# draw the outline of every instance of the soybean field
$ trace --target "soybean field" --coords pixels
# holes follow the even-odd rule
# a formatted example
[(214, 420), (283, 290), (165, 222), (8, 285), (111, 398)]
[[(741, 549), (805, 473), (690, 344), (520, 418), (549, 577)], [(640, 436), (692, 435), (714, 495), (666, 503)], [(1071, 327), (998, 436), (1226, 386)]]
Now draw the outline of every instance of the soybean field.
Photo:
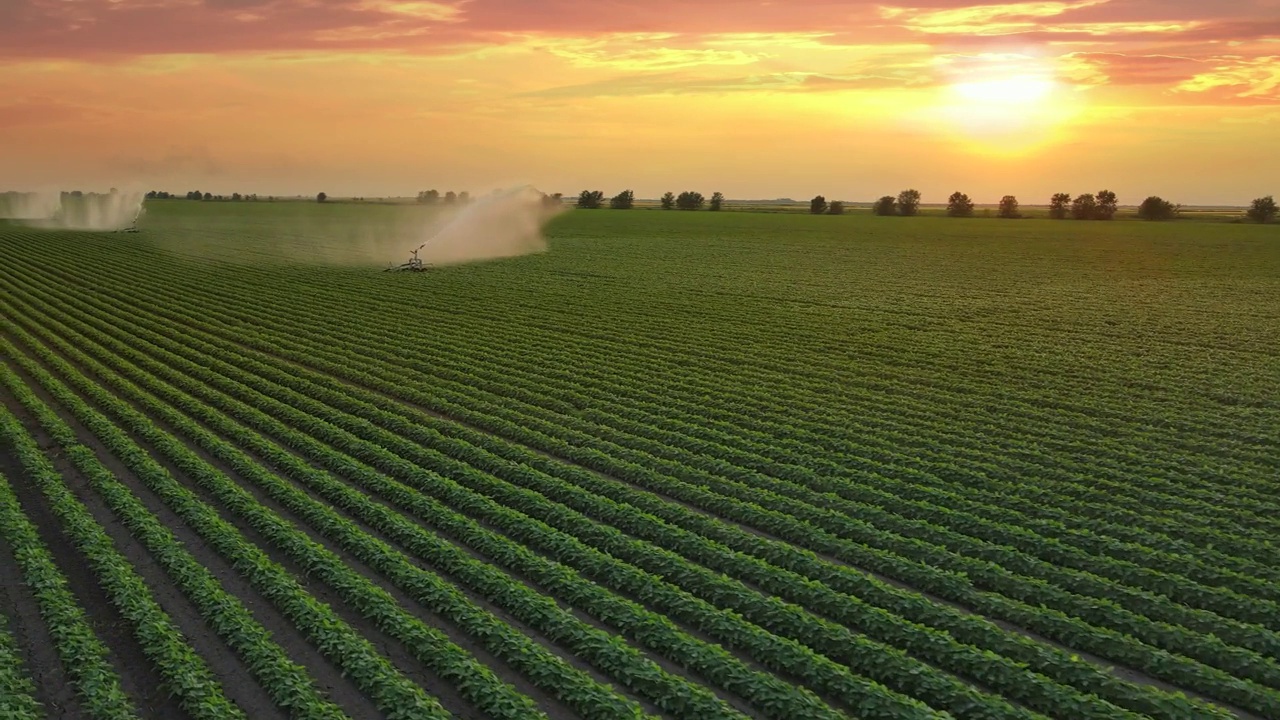
[(305, 203), (151, 202), (138, 234), (0, 228), (0, 717), (13, 718), (584, 718), (962, 720), (1280, 718), (1280, 237), (1274, 227), (1208, 222), (1156, 223), (790, 215), (746, 212), (568, 211), (548, 225), (549, 252), (407, 274), (317, 261), (364, 221), (416, 208)]

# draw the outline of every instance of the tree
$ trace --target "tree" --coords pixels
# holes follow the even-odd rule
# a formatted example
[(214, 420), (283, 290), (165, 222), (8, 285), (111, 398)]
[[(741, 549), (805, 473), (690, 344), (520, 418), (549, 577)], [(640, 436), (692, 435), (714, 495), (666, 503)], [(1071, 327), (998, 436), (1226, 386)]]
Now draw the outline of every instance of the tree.
[(844, 213), (844, 203), (841, 201), (831, 201), (828, 206), (827, 213), (833, 215), (840, 215)]
[(1097, 204), (1095, 196), (1091, 193), (1087, 193), (1080, 195), (1073, 199), (1071, 206), (1071, 213), (1074, 219), (1079, 220), (1087, 220), (1095, 218)]
[(694, 191), (684, 191), (677, 197), (676, 202), (677, 208), (683, 210), (694, 210), (701, 209), (704, 204), (705, 200), (701, 193)]
[(912, 216), (917, 215), (921, 197), (920, 191), (912, 189), (902, 191), (898, 196), (897, 201), (898, 212), (904, 216)]
[(873, 211), (876, 215), (883, 216), (891, 216), (896, 214), (896, 199), (892, 196), (883, 196), (877, 201), (873, 207)]
[(231, 200), (237, 202), (242, 200), (242, 195), (239, 192), (233, 193)]
[(327, 200), (327, 194), (321, 191), (316, 197), (317, 202), (322, 203)]
[(418, 202), (425, 204), (432, 204), (438, 201), (440, 196), (439, 192), (434, 189), (418, 193)]
[(610, 207), (613, 209), (632, 209), (634, 204), (634, 191), (627, 189), (610, 199)]
[(457, 201), (464, 204), (470, 201), (470, 195), (468, 191), (461, 191), (457, 197)]
[(598, 190), (594, 191), (583, 190), (580, 194), (577, 203), (577, 208), (590, 209), (596, 209), (600, 208), (604, 198), (604, 193)]
[(157, 199), (157, 192), (153, 190), (146, 193), (145, 198), (148, 199)]
[(1094, 218), (1100, 220), (1112, 220), (1117, 210), (1118, 204), (1116, 194), (1113, 192), (1105, 189), (1096, 194), (1096, 204), (1094, 212)]
[(1052, 219), (1065, 219), (1068, 215), (1072, 200), (1068, 193), (1057, 193), (1052, 196), (1050, 204), (1049, 214)]
[(1260, 198), (1254, 199), (1245, 215), (1250, 219), (1259, 223), (1267, 223), (1273, 220), (1280, 211), (1272, 195)]
[(714, 192), (710, 200), (709, 208), (708, 209), (712, 211), (720, 211), (723, 205), (724, 197), (721, 192)]
[(826, 212), (828, 208), (828, 204), (824, 196), (818, 195), (811, 200), (810, 211), (813, 214), (822, 214)]
[(972, 217), (974, 208), (974, 204), (968, 196), (962, 192), (956, 191), (948, 198), (947, 214), (952, 217)]
[(445, 203), (455, 203), (457, 199), (457, 194), (453, 191), (449, 191), (445, 193), (444, 199)]
[[(212, 193), (206, 191), (203, 195), (203, 201), (212, 201), (213, 197)], [(323, 195), (323, 193), (320, 194)]]
[(1019, 204), (1015, 196), (1011, 195), (1006, 195), (1000, 200), (998, 211), (998, 217), (1011, 219), (1020, 217), (1018, 210)]
[(665, 210), (669, 210), (673, 208), (677, 197), (672, 192), (668, 191), (661, 198), (661, 207)]
[(563, 197), (562, 193), (555, 193), (550, 195), (543, 193), (542, 196), (542, 203), (544, 207), (560, 207), (563, 203)]
[(1171, 203), (1157, 196), (1150, 196), (1141, 203), (1137, 210), (1138, 217), (1148, 221), (1167, 220), (1173, 219), (1177, 213), (1177, 207)]

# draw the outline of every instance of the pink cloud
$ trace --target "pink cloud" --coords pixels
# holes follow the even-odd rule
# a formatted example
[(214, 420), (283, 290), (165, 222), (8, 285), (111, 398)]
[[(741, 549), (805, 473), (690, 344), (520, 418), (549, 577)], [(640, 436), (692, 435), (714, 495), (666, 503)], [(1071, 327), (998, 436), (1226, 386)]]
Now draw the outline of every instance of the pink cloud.
[(1083, 52), (1070, 54), (1068, 58), (1091, 66), (1112, 85), (1170, 85), (1188, 80), (1210, 68), (1206, 61), (1187, 57), (1167, 55), (1136, 55), (1108, 52)]
[[(1111, 43), (1161, 40), (1174, 35), (1181, 41), (1244, 40), (1280, 36), (1280, 21), (1270, 0), (1236, 0), (1216, 3), (1197, 0), (1030, 0), (1014, 3), (966, 0), (700, 0), (618, 0), (597, 6), (576, 0), (190, 0), (82, 0), (73, 4), (55, 0), (6, 0), (0, 3), (0, 59), (34, 58), (102, 59), (176, 53), (259, 53), (328, 50), (393, 50), (420, 53), (442, 53), (465, 45), (510, 43), (512, 35), (586, 37), (612, 33), (676, 33), (694, 39), (709, 34), (815, 32), (830, 33), (829, 44), (872, 44), (909, 39), (946, 47), (1011, 43), (1041, 45), (1066, 42)], [(912, 18), (958, 18), (954, 27), (931, 25), (926, 33)], [(1164, 25), (1183, 28), (1176, 32), (1144, 31)]]

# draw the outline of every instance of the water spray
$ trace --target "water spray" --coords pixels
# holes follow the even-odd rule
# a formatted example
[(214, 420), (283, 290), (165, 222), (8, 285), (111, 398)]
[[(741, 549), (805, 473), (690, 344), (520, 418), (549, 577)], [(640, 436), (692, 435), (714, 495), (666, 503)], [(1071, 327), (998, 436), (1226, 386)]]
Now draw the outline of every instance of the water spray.
[(52, 229), (122, 232), (138, 232), (138, 221), (144, 213), (144, 193), (140, 190), (113, 191), (109, 193), (44, 193), (6, 194), (1, 204), (12, 219), (29, 226)]
[[(427, 230), (428, 239), (412, 251), (410, 260), (397, 266), (390, 266), (385, 270), (420, 272), (435, 266), (505, 258), (546, 251), (547, 245), (541, 233), (542, 226), (564, 208), (549, 205), (542, 193), (529, 186), (521, 186), (476, 199), (446, 217), (443, 224)], [(418, 254), (426, 247), (426, 261)]]

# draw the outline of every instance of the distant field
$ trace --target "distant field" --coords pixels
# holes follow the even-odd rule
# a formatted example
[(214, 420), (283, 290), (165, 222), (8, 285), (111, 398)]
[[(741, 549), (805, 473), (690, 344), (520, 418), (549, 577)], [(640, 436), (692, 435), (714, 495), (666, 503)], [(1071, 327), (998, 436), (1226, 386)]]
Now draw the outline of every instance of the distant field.
[(1241, 224), (1011, 221), (754, 213), (573, 211), (550, 224), (551, 252), (418, 274), (378, 272), (412, 247), (361, 267), (312, 264), (338, 247), (423, 210), (390, 205), (151, 202), (140, 234), (66, 233), (0, 227), (0, 717), (90, 718), (878, 718), (1280, 718), (1280, 228)]

